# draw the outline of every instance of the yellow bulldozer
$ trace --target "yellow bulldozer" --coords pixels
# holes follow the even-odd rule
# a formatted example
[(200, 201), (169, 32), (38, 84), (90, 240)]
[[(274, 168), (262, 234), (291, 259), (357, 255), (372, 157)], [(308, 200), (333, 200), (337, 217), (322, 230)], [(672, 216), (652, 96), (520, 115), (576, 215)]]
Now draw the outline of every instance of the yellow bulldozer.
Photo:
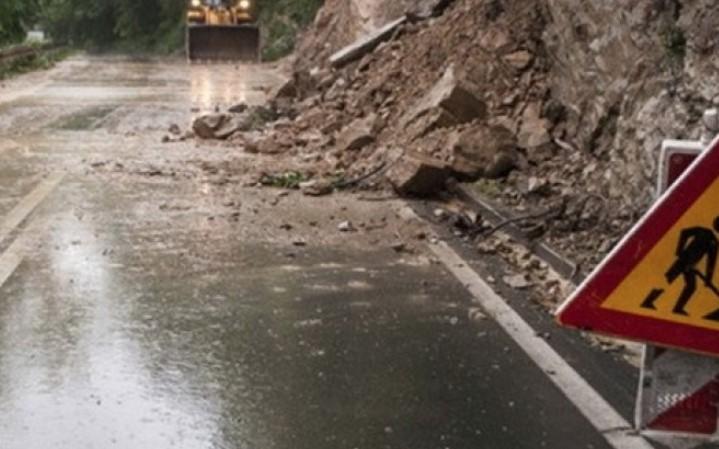
[(187, 23), (186, 46), (188, 59), (192, 62), (209, 61), (258, 61), (260, 57), (260, 31), (256, 21), (258, 13), (256, 0), (189, 0), (187, 16)]

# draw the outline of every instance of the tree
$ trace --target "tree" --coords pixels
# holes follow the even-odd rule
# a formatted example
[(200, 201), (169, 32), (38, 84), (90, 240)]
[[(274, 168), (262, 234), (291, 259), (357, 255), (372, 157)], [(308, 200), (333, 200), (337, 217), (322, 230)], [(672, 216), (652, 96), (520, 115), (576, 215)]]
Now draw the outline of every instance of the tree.
[(2, 0), (0, 3), (0, 44), (4, 44), (10, 42), (15, 42), (23, 39), (28, 26), (35, 18), (38, 10), (35, 0)]

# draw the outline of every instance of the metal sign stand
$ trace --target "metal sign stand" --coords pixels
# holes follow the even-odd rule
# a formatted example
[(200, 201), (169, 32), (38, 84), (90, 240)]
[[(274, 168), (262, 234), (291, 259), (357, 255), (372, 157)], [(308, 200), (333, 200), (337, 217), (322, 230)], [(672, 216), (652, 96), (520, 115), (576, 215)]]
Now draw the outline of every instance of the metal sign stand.
[[(713, 358), (676, 350), (645, 346), (636, 411), (636, 425), (642, 434), (673, 449), (688, 449), (707, 443), (719, 443), (719, 358)], [(657, 193), (658, 197), (673, 183), (703, 150), (711, 138), (719, 132), (719, 114), (716, 109), (704, 112), (706, 132), (700, 141), (690, 141), (668, 140), (663, 142), (660, 160)]]

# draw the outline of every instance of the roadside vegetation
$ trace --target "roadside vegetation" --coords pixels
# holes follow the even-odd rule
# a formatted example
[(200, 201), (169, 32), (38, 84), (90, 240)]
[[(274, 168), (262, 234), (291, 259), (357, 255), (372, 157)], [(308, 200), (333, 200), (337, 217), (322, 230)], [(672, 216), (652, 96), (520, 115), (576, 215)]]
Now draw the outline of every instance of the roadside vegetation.
[[(113, 50), (117, 51), (171, 53), (181, 51), (183, 47), (186, 0), (1, 0), (0, 5), (0, 47), (22, 41), (27, 31), (35, 26), (41, 26), (55, 42), (73, 47), (96, 51)], [(295, 41), (300, 31), (312, 21), (323, 0), (258, 0), (260, 8), (260, 22), (263, 32), (264, 48), (263, 55), (266, 60), (273, 60), (288, 54), (294, 49)]]
[(35, 0), (2, 0), (0, 3), (0, 47), (23, 40), (27, 30), (37, 19), (38, 8)]
[(10, 62), (0, 63), (0, 81), (14, 76), (33, 71), (48, 69), (52, 67), (58, 62), (67, 57), (72, 51), (64, 47), (47, 51), (42, 51), (23, 57), (14, 59)]
[(312, 22), (318, 10), (325, 0), (266, 0), (261, 5), (261, 15), (260, 20), (263, 28), (264, 38), (263, 59), (272, 61), (293, 52), (298, 34)]

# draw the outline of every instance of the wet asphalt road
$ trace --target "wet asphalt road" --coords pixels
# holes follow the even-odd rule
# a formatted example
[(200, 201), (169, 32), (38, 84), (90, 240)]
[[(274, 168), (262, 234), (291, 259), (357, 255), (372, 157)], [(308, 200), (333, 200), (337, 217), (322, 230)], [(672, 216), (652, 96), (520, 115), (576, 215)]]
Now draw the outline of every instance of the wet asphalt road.
[[(442, 268), (421, 253), (398, 254), (385, 243), (404, 226), (395, 220), (394, 202), (366, 202), (346, 196), (317, 200), (247, 187), (231, 178), (218, 178), (218, 169), (229, 156), (238, 164), (255, 163), (225, 147), (198, 148), (192, 143), (166, 145), (159, 142), (169, 124), (187, 125), (193, 113), (242, 101), (261, 102), (264, 87), (279, 81), (270, 69), (259, 67), (189, 67), (180, 62), (78, 57), (70, 59), (49, 74), (35, 75), (0, 89), (0, 217), (7, 217), (50, 176), (60, 180), (25, 220), (0, 243), (0, 272), (11, 270), (0, 290), (0, 449), (163, 448), (333, 449), (422, 448), (562, 449), (607, 448), (603, 439), (502, 331), (470, 303), (469, 293)], [(349, 236), (337, 230), (337, 222), (347, 219), (354, 223), (377, 220), (377, 231)]]

